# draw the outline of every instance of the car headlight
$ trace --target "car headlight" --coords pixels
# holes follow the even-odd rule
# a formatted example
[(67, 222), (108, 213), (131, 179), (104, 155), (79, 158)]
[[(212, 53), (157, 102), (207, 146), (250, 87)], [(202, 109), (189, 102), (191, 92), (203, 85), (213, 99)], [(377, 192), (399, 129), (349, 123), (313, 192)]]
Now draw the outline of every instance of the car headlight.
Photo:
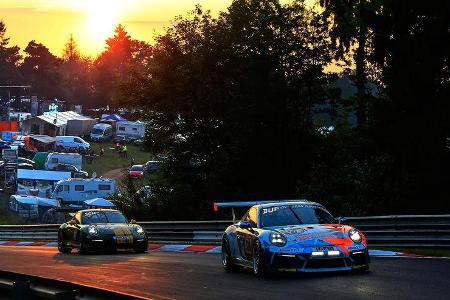
[(281, 234), (277, 232), (271, 232), (270, 237), (270, 242), (275, 245), (280, 247), (286, 245), (287, 241), (285, 237)]
[(141, 226), (137, 225), (136, 228), (136, 232), (139, 234), (143, 234), (144, 232), (144, 230)]
[(90, 226), (88, 229), (88, 233), (91, 235), (97, 235), (98, 233), (97, 228), (94, 226)]
[(358, 230), (354, 229), (351, 229), (349, 232), (349, 236), (352, 241), (356, 243), (361, 243), (362, 239), (362, 235), (361, 234)]

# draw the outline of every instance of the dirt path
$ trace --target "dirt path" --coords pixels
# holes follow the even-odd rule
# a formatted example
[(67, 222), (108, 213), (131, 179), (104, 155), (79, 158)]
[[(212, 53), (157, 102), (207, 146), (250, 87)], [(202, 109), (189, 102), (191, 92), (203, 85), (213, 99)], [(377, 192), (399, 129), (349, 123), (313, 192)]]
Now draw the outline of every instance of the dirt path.
[(115, 169), (108, 171), (101, 175), (101, 176), (105, 178), (109, 178), (113, 179), (117, 181), (120, 181), (122, 178), (124, 170), (123, 168), (117, 168), (119, 169)]

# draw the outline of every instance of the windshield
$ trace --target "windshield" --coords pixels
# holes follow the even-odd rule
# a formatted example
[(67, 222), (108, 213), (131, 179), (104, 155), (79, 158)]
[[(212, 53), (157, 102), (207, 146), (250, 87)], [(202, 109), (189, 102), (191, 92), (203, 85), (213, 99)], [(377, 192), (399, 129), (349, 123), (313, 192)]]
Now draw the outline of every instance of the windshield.
[(93, 134), (97, 134), (101, 135), (103, 134), (103, 130), (101, 130), (103, 129), (93, 128), (91, 132)]
[(82, 214), (82, 224), (87, 224), (87, 225), (91, 224), (108, 223), (128, 223), (127, 219), (125, 217), (122, 213), (113, 211), (87, 211)]
[(133, 166), (131, 169), (131, 171), (143, 171), (143, 166), (139, 165), (140, 166)]
[(298, 205), (289, 205), (275, 206), (261, 209), (260, 213), (261, 217), (261, 227), (284, 226), (289, 225), (312, 224), (331, 224), (335, 223), (334, 217), (321, 207), (316, 205), (300, 204)]

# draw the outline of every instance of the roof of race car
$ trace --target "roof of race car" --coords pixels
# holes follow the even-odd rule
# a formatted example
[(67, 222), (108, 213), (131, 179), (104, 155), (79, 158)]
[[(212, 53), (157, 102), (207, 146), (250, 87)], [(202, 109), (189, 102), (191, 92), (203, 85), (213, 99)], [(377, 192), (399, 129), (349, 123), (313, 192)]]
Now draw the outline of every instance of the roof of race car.
[(101, 209), (98, 208), (94, 209), (87, 209), (77, 211), (79, 212), (84, 212), (97, 211), (106, 212), (104, 211), (120, 212), (120, 211), (113, 209)]
[(288, 205), (295, 205), (304, 204), (313, 205), (322, 206), (322, 205), (318, 203), (305, 200), (291, 200), (287, 201), (283, 201), (277, 202), (264, 203), (255, 205), (253, 206), (257, 206), (259, 208), (263, 208), (275, 206)]

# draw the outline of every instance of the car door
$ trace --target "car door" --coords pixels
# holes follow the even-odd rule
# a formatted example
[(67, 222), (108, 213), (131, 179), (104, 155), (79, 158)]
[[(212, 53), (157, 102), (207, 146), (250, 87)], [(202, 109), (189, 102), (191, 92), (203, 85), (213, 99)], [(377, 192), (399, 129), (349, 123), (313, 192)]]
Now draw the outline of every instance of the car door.
[(253, 206), (244, 216), (241, 221), (247, 222), (250, 226), (249, 228), (241, 226), (237, 227), (237, 231), (236, 233), (237, 237), (237, 241), (241, 257), (246, 260), (251, 261), (253, 254), (253, 244), (255, 237), (257, 225), (257, 209)]

